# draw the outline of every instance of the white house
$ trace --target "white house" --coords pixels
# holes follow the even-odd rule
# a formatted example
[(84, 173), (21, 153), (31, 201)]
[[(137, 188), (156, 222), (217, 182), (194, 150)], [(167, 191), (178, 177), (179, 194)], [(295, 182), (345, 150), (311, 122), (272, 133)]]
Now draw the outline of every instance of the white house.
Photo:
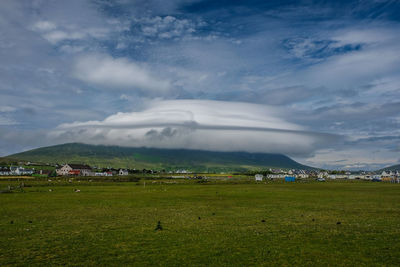
[(22, 167), (10, 167), (10, 175), (31, 175), (35, 172), (31, 169), (26, 169)]
[(262, 181), (263, 179), (263, 175), (261, 174), (256, 174), (255, 176), (255, 180), (258, 181)]
[(276, 179), (281, 179), (285, 178), (286, 175), (284, 174), (271, 174), (267, 175), (267, 178)]
[(79, 164), (66, 164), (60, 168), (56, 170), (57, 174), (58, 175), (62, 176), (71, 175), (90, 176), (92, 175), (91, 167), (87, 165)]
[(327, 178), (328, 177), (328, 173), (326, 172), (319, 172), (318, 174), (318, 178)]
[(298, 178), (305, 178), (303, 179), (308, 178), (309, 178), (309, 175), (305, 173), (301, 173), (295, 176)]
[(10, 175), (10, 168), (6, 167), (0, 167), (0, 175)]
[(128, 171), (129, 170), (121, 169), (120, 168), (118, 175), (123, 176), (125, 176), (129, 174)]

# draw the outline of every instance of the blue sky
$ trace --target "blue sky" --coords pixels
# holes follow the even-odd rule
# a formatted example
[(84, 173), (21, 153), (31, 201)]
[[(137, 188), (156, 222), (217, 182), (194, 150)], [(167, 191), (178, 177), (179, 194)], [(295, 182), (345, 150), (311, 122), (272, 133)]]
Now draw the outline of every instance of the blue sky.
[(54, 1), (39, 0), (15, 1), (1, 1), (0, 17), (0, 156), (40, 146), (71, 142), (133, 146), (172, 147), (216, 150), (284, 153), (305, 164), (323, 168), (372, 169), (400, 163), (400, 1), (191, 1), (187, 0), (111, 1), (100, 0)]

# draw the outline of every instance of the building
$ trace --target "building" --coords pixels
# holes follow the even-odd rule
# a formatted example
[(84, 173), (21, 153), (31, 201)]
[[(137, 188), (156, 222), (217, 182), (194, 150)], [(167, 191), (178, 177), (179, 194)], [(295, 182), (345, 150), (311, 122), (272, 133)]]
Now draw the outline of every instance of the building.
[(32, 175), (34, 172), (34, 170), (30, 169), (26, 169), (22, 167), (10, 167), (10, 175)]
[(318, 174), (318, 178), (327, 178), (328, 177), (328, 173), (326, 172), (319, 172)]
[(258, 181), (262, 181), (263, 179), (263, 175), (261, 174), (256, 174), (255, 176), (255, 180)]
[(129, 174), (128, 171), (129, 170), (121, 169), (120, 169), (118, 173), (118, 175), (123, 176), (125, 176)]
[(87, 165), (81, 164), (66, 164), (60, 168), (56, 170), (57, 174), (57, 175), (64, 176), (68, 175), (91, 176), (92, 174), (91, 167)]
[(0, 167), (0, 176), (9, 175), (10, 175), (11, 171), (9, 167)]
[(267, 178), (274, 179), (281, 179), (285, 178), (286, 175), (284, 174), (269, 174), (268, 173)]
[(293, 176), (285, 176), (285, 182), (295, 182), (295, 177)]
[(303, 178), (304, 179), (309, 178), (309, 175), (304, 173), (299, 173), (301, 174), (297, 174), (296, 177), (299, 178)]

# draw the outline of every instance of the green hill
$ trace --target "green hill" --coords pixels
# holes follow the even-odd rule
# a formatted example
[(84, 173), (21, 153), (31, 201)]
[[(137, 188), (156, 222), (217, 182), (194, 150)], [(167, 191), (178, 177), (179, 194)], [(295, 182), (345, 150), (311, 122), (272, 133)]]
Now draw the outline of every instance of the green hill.
[(83, 163), (100, 167), (112, 166), (116, 168), (156, 169), (159, 170), (163, 169), (167, 170), (186, 169), (198, 172), (205, 171), (215, 172), (228, 171), (240, 171), (270, 168), (283, 168), (310, 169), (312, 168), (301, 164), (284, 155), (278, 154), (258, 153), (236, 152), (217, 152), (197, 150), (175, 149), (140, 148), (98, 145), (91, 145), (75, 143), (64, 144), (40, 148), (8, 156), (14, 159), (37, 162), (52, 163)]

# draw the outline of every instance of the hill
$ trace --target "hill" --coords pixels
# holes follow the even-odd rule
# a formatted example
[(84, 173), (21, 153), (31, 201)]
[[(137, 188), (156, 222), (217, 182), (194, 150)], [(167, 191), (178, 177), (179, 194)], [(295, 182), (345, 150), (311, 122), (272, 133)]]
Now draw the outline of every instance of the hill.
[(378, 170), (378, 172), (387, 171), (393, 170), (392, 171), (396, 170), (400, 170), (400, 164), (391, 166)]
[(240, 171), (270, 168), (312, 169), (312, 168), (301, 164), (282, 154), (257, 153), (237, 152), (217, 152), (197, 150), (175, 149), (140, 148), (98, 145), (91, 145), (75, 143), (64, 144), (40, 148), (7, 156), (14, 159), (37, 162), (56, 163), (83, 163), (100, 167), (112, 166), (116, 168), (126, 168), (168, 170), (175, 169), (187, 169), (198, 172), (205, 171), (215, 172), (228, 171)]

